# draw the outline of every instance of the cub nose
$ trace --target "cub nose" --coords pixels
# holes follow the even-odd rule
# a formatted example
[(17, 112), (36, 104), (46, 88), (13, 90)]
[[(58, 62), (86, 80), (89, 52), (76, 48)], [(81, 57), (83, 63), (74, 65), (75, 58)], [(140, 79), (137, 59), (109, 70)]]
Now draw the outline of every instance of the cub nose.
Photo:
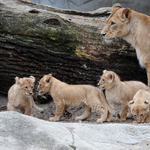
[(105, 36), (106, 34), (107, 33), (102, 33), (102, 36)]
[(30, 92), (30, 95), (32, 95), (32, 92)]

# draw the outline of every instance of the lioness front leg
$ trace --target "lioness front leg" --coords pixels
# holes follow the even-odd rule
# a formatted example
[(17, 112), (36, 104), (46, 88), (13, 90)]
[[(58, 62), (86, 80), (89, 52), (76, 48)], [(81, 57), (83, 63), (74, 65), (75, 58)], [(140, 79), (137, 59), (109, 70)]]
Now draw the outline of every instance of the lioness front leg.
[(120, 121), (125, 121), (127, 116), (128, 109), (128, 105), (123, 105), (121, 110), (120, 117), (120, 118), (116, 119)]
[(80, 116), (78, 116), (74, 119), (77, 120), (83, 120), (91, 116), (91, 107), (90, 109), (87, 105), (83, 105), (84, 109), (84, 111), (82, 115)]
[(63, 112), (65, 106), (63, 102), (62, 101), (58, 101), (56, 104), (56, 110), (55, 117), (50, 117), (49, 120), (52, 121), (58, 121), (60, 117)]

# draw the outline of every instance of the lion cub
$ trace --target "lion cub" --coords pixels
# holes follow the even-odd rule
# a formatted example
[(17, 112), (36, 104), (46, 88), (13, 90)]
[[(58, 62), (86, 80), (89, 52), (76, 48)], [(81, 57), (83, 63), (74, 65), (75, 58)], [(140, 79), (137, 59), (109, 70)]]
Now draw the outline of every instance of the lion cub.
[[(136, 93), (138, 90), (143, 89), (147, 90), (149, 89), (148, 86), (141, 82), (137, 81), (128, 81), (122, 82), (117, 74), (112, 71), (103, 70), (103, 74), (98, 84), (102, 89), (105, 89), (106, 99), (108, 101), (109, 105), (115, 109), (118, 109), (117, 107), (121, 107), (121, 112), (119, 117), (121, 118), (117, 120), (126, 120), (128, 109), (128, 102), (133, 99), (133, 97)], [(112, 116), (109, 112), (107, 120), (111, 120)], [(115, 108), (114, 107), (115, 105)]]
[(115, 113), (115, 110), (110, 107), (107, 102), (102, 91), (99, 89), (93, 86), (89, 85), (72, 85), (62, 82), (51, 75), (46, 75), (41, 78), (38, 87), (38, 95), (43, 95), (46, 93), (52, 94), (51, 95), (56, 105), (56, 110), (55, 117), (52, 117), (48, 120), (54, 121), (58, 121), (61, 115), (61, 114), (69, 108), (69, 106), (73, 106), (75, 107), (82, 106), (83, 104), (84, 110), (84, 111), (82, 115), (75, 118), (77, 120), (82, 120), (87, 118), (90, 117), (91, 113), (91, 109), (101, 112), (101, 119), (98, 119), (97, 122), (101, 122), (106, 121), (108, 109), (111, 113)]
[(41, 112), (45, 111), (44, 110), (43, 108), (39, 108), (34, 102), (32, 95), (33, 95), (33, 85), (35, 81), (35, 78), (32, 76), (28, 77), (30, 78), (21, 78), (17, 77), (15, 78), (16, 82), (15, 84), (11, 86), (8, 92), (8, 99), (7, 110), (10, 111), (14, 111), (18, 109), (19, 110), (24, 114), (27, 115), (32, 116), (32, 106)]
[(150, 91), (140, 90), (135, 94), (136, 95), (132, 98), (134, 99), (128, 103), (129, 109), (130, 107), (131, 113), (132, 113), (135, 120), (134, 123), (141, 123), (145, 121), (148, 122), (150, 122)]

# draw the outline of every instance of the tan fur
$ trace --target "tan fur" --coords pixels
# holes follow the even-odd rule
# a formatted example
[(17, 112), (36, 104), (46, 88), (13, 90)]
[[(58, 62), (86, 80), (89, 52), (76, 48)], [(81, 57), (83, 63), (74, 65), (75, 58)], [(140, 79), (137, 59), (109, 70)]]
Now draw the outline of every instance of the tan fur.
[(34, 102), (32, 95), (33, 95), (33, 85), (35, 81), (35, 78), (32, 76), (28, 77), (30, 78), (19, 78), (17, 77), (15, 78), (16, 82), (14, 85), (12, 85), (8, 92), (8, 99), (7, 110), (10, 111), (20, 110), (23, 114), (27, 115), (32, 116), (32, 106), (38, 110), (42, 112), (45, 110), (43, 108), (39, 108)]
[(59, 120), (60, 117), (64, 110), (65, 112), (69, 107), (70, 106), (78, 107), (83, 105), (84, 109), (84, 114), (75, 118), (77, 120), (82, 120), (87, 118), (90, 117), (91, 113), (91, 109), (101, 112), (101, 119), (98, 119), (97, 122), (102, 122), (106, 120), (107, 114), (107, 108), (111, 113), (115, 113), (115, 109), (114, 111), (107, 103), (103, 93), (101, 90), (93, 86), (89, 85), (70, 85), (59, 80), (55, 78), (50, 75), (45, 75), (40, 81), (38, 87), (38, 94), (41, 95), (45, 94), (46, 93), (50, 93), (56, 105), (56, 110), (55, 117), (51, 117), (50, 119), (51, 121), (55, 121)]
[(141, 66), (146, 68), (147, 75), (148, 79), (148, 86), (150, 86), (150, 42), (150, 17), (146, 15), (139, 13), (128, 8), (121, 8), (120, 9), (121, 5), (117, 3), (112, 6), (112, 12), (110, 16), (108, 18), (106, 22), (106, 24), (101, 32), (105, 39), (109, 41), (116, 37), (121, 37), (132, 45), (136, 50), (137, 57)]
[[(117, 110), (117, 108), (116, 106), (121, 106), (121, 109), (120, 120), (126, 120), (126, 118), (128, 110), (128, 102), (133, 99), (133, 97), (137, 91), (141, 89), (145, 89), (146, 90), (150, 88), (144, 84), (144, 83), (136, 81), (130, 81), (122, 82), (117, 74), (112, 71), (103, 70), (103, 74), (98, 84), (101, 88), (105, 89), (106, 99), (108, 102), (110, 106)], [(108, 118), (111, 120), (111, 116), (110, 114)], [(115, 104), (115, 108), (114, 107)]]
[(145, 121), (148, 122), (150, 122), (150, 91), (143, 90), (139, 90), (135, 95), (133, 98), (133, 100), (128, 103), (129, 108), (131, 109), (131, 113), (132, 113), (135, 120), (134, 122), (137, 123), (141, 123)]

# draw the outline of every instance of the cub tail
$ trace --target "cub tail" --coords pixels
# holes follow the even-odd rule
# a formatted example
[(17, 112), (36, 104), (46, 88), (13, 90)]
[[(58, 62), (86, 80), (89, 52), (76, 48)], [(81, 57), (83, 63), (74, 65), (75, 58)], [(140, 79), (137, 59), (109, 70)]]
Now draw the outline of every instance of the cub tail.
[(41, 112), (44, 112), (44, 108), (41, 108), (36, 105), (32, 97), (32, 106), (36, 109)]
[(110, 107), (102, 91), (100, 89), (99, 92), (99, 96), (100, 100), (105, 108), (113, 114), (114, 114), (116, 115), (117, 111), (116, 113), (116, 109), (115, 111), (112, 107)]

